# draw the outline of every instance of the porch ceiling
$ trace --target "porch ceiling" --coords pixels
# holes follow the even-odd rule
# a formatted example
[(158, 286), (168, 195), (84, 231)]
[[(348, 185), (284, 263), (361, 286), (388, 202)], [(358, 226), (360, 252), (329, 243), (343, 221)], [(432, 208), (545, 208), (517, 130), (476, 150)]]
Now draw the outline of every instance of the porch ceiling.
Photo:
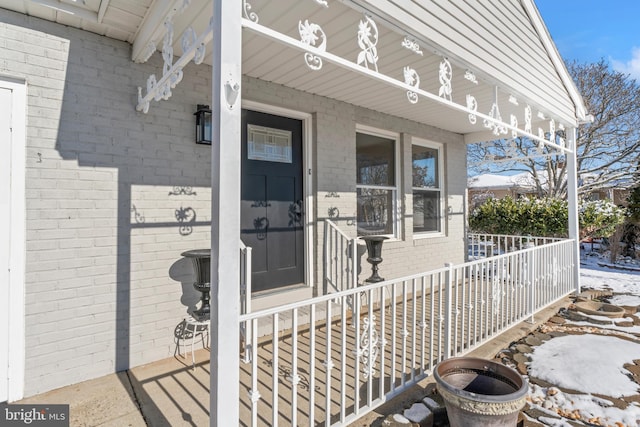
[[(421, 96), (416, 105), (408, 101), (406, 90), (325, 61), (321, 70), (313, 71), (304, 62), (304, 52), (245, 28), (243, 32), (243, 74), (310, 93), (334, 99), (466, 135), (468, 141), (496, 139), (483, 125), (480, 117), (475, 124), (471, 123), (466, 112), (449, 108), (441, 103)], [(210, 0), (65, 0), (0, 0), (0, 6), (132, 43), (132, 59), (143, 63), (154, 50), (162, 50), (166, 28), (164, 23), (168, 15), (173, 17), (173, 49), (176, 57), (182, 54), (181, 37), (191, 27), (197, 35), (206, 32), (211, 17)], [(318, 0), (255, 0), (250, 2), (252, 12), (260, 18), (258, 24), (300, 41), (298, 25), (306, 20), (320, 26), (326, 35), (328, 52), (355, 63), (362, 50), (358, 45), (358, 24), (366, 16), (348, 5), (351, 1), (329, 1), (329, 7), (323, 7)], [(438, 95), (441, 85), (438, 72), (441, 62), (447, 53), (421, 45), (422, 56), (402, 46), (403, 38), (408, 35), (397, 24), (387, 23), (374, 16), (379, 34), (377, 45), (378, 71), (383, 75), (404, 83), (403, 68), (409, 65), (420, 77), (420, 90)], [(476, 70), (471, 70), (477, 77), (477, 84), (465, 78), (466, 64), (452, 61), (452, 103), (467, 106), (467, 94), (474, 95), (480, 113), (489, 115), (496, 96), (492, 76), (484, 76)], [(508, 123), (511, 113), (518, 117), (520, 129), (524, 125), (523, 111), (528, 104), (532, 107), (532, 132), (538, 134), (538, 126), (548, 131), (550, 118), (567, 126), (572, 125), (558, 117), (550, 117), (548, 112), (542, 112), (544, 119), (538, 117), (539, 107), (507, 87), (498, 87), (497, 100), (502, 120)], [(212, 64), (211, 48), (209, 44), (204, 63)], [(554, 97), (553, 89), (547, 88), (550, 92), (542, 96)]]

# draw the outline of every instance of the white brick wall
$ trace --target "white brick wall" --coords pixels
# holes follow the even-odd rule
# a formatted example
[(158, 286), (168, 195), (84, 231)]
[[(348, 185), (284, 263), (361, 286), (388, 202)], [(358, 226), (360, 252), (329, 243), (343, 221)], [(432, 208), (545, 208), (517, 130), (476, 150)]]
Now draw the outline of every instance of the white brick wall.
[[(144, 86), (148, 74), (161, 72), (161, 59), (157, 53), (147, 65), (131, 63), (129, 44), (3, 10), (0, 16), (0, 73), (28, 80), (27, 184), (26, 363), (26, 396), (174, 355), (174, 329), (200, 296), (194, 289), (191, 263), (179, 255), (185, 250), (210, 246), (210, 149), (193, 143), (193, 113), (197, 103), (208, 103), (210, 67), (189, 65), (171, 100), (153, 104), (146, 116), (135, 111), (137, 85)], [(463, 260), (463, 197), (465, 185), (465, 148), (460, 135), (250, 78), (243, 79), (243, 98), (313, 114), (313, 179), (317, 193), (313, 216), (316, 220), (316, 285), (321, 288), (322, 244), (322, 220), (339, 211), (338, 224), (354, 236), (355, 198), (355, 135), (356, 123), (444, 143), (447, 170), (446, 193), (449, 210), (446, 238), (413, 240), (410, 231), (399, 241), (385, 243), (380, 274), (390, 278)], [(190, 207), (197, 215), (192, 229), (180, 229), (175, 212)], [(175, 186), (191, 187), (195, 195), (170, 195)], [(363, 256), (363, 276), (370, 270)], [(411, 154), (406, 145), (403, 154)]]
[[(27, 79), (28, 90), (27, 145), (26, 396), (173, 355), (175, 327), (199, 298), (192, 284), (192, 265), (179, 254), (185, 250), (210, 245), (210, 169), (208, 147), (193, 144), (193, 114), (196, 104), (208, 102), (210, 68), (191, 66), (185, 69), (185, 82), (169, 102), (154, 104), (148, 116), (135, 112), (137, 85), (145, 85), (147, 75), (162, 70), (158, 54), (149, 65), (135, 65), (130, 60), (130, 45), (3, 10), (0, 20), (0, 39), (5, 42), (0, 50), (0, 74)], [(175, 211), (187, 207), (196, 211), (196, 225), (181, 234)], [(191, 186), (196, 195), (168, 195), (174, 186)]]

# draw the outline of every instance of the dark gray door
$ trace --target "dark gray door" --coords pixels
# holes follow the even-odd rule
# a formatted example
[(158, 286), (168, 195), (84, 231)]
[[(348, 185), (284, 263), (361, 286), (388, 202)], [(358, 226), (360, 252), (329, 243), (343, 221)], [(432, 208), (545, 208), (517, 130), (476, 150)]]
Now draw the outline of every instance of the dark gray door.
[(253, 111), (242, 110), (242, 172), (241, 195), (241, 237), (246, 245), (252, 247), (252, 291), (276, 289), (280, 287), (304, 282), (304, 239), (302, 159), (302, 121)]

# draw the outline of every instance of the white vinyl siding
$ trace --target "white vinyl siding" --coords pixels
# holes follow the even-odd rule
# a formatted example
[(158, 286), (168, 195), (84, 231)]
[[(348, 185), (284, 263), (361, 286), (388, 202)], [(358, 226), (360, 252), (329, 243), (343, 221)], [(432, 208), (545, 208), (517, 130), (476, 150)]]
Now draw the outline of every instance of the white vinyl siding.
[[(521, 1), (507, 0), (478, 1), (474, 0), (437, 0), (425, 2), (410, 2), (397, 0), (371, 2), (392, 16), (398, 25), (402, 25), (429, 41), (432, 46), (438, 46), (443, 55), (448, 55), (455, 63), (457, 58), (462, 58), (479, 77), (502, 82), (502, 89), (510, 88), (514, 93), (534, 101), (538, 107), (547, 111), (572, 111), (574, 106), (552, 62)], [(570, 121), (575, 117), (562, 116), (562, 119)]]

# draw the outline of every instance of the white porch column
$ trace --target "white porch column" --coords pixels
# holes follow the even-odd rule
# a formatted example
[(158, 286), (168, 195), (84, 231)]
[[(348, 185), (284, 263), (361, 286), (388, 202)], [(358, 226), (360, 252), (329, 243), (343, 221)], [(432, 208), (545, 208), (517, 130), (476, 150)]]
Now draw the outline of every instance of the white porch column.
[(235, 0), (213, 0), (212, 120), (212, 143), (211, 174), (212, 179), (211, 274), (211, 322), (210, 395), (210, 425), (224, 427), (237, 425), (239, 417), (239, 310), (240, 190), (241, 99), (240, 95), (241, 69), (241, 24), (242, 2)]
[(575, 263), (574, 270), (576, 293), (580, 293), (581, 289), (579, 268), (580, 252), (578, 212), (577, 179), (576, 144), (576, 128), (568, 128), (566, 131), (566, 142), (572, 151), (567, 154), (567, 187), (568, 209), (568, 224), (569, 238), (575, 240), (575, 244), (573, 248)]

